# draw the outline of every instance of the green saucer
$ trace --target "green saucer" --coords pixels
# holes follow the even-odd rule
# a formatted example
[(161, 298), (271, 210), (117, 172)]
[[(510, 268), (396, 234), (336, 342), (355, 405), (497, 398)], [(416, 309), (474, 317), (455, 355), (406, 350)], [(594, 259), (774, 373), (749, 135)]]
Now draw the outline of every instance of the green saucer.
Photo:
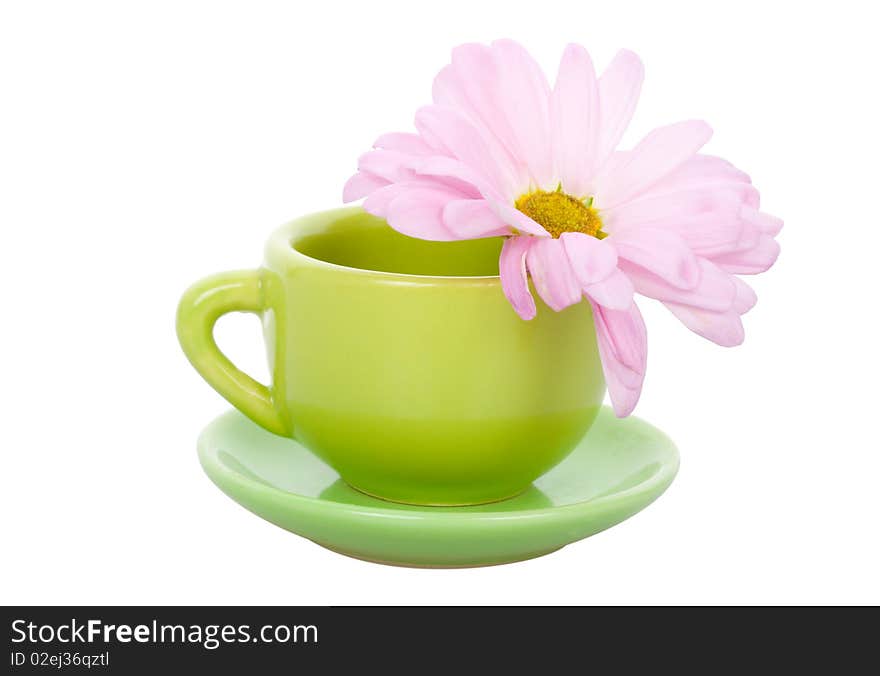
[(297, 442), (267, 432), (234, 410), (212, 421), (198, 439), (199, 456), (206, 473), (219, 488), (244, 507), (272, 523), (339, 553), (380, 563), (420, 567), (466, 567), (507, 563), (541, 556), (613, 526), (643, 509), (664, 492), (676, 475), (679, 463), (676, 447), (661, 431), (636, 418), (618, 419), (604, 407), (587, 436), (566, 459), (519, 496), (497, 503), (466, 507), (420, 507), (391, 503), (362, 494), (342, 482), (337, 473)]

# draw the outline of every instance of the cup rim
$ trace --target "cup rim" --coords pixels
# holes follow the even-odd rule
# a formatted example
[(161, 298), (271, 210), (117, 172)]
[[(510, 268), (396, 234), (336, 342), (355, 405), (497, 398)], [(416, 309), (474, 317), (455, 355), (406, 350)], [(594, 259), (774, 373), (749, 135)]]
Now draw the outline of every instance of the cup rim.
[(267, 241), (265, 253), (267, 262), (288, 265), (292, 263), (305, 264), (315, 268), (389, 281), (401, 281), (409, 284), (428, 283), (432, 285), (444, 284), (457, 285), (500, 285), (500, 275), (458, 276), (412, 274), (413, 273), (391, 272), (346, 266), (310, 256), (297, 249), (294, 243), (298, 239), (311, 234), (317, 234), (326, 226), (340, 219), (367, 213), (361, 206), (352, 206), (316, 212), (295, 219), (276, 229)]

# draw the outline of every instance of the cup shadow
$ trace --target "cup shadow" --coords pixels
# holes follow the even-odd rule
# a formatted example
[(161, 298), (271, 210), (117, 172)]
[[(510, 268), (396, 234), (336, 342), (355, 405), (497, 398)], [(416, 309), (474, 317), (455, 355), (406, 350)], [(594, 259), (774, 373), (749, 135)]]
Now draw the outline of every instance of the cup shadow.
[(405, 511), (423, 511), (427, 509), (440, 511), (473, 512), (506, 512), (545, 508), (553, 505), (552, 500), (544, 493), (533, 485), (518, 495), (498, 502), (476, 505), (448, 507), (411, 505), (387, 501), (363, 493), (353, 488), (341, 479), (338, 479), (319, 494), (319, 499), (361, 507), (380, 507), (397, 509)]

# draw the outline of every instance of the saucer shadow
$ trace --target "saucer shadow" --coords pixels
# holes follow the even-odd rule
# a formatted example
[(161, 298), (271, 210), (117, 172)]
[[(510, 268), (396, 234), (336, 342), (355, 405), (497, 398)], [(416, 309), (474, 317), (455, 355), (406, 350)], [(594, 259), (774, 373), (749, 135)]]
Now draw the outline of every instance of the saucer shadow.
[(447, 510), (462, 511), (497, 512), (518, 511), (551, 507), (553, 503), (548, 496), (533, 485), (528, 488), (521, 494), (498, 502), (467, 506), (445, 507), (412, 505), (386, 501), (363, 493), (351, 487), (341, 479), (337, 480), (320, 493), (319, 499), (329, 501), (362, 507), (376, 507), (397, 509), (407, 511), (423, 511), (427, 509), (441, 511)]

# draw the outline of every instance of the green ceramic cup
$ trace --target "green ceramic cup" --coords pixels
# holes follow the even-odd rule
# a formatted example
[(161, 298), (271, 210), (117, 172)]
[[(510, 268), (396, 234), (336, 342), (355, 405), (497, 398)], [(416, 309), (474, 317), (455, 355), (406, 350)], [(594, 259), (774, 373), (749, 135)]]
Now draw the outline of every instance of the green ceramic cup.
[[(202, 377), (233, 405), (271, 433), (295, 437), (335, 469), (356, 490), (391, 501), (427, 505), (461, 505), (498, 501), (518, 494), (567, 455), (588, 430), (600, 408), (604, 385), (590, 309), (586, 302), (557, 313), (540, 304), (535, 320), (521, 321), (504, 297), (497, 274), (501, 239), (439, 243), (405, 237), (356, 207), (305, 216), (277, 230), (269, 240), (262, 269), (224, 273), (200, 281), (185, 293), (178, 308), (177, 331), (184, 352)], [(236, 368), (219, 350), (212, 335), (216, 319), (233, 310), (261, 315), (273, 384), (267, 388)]]

